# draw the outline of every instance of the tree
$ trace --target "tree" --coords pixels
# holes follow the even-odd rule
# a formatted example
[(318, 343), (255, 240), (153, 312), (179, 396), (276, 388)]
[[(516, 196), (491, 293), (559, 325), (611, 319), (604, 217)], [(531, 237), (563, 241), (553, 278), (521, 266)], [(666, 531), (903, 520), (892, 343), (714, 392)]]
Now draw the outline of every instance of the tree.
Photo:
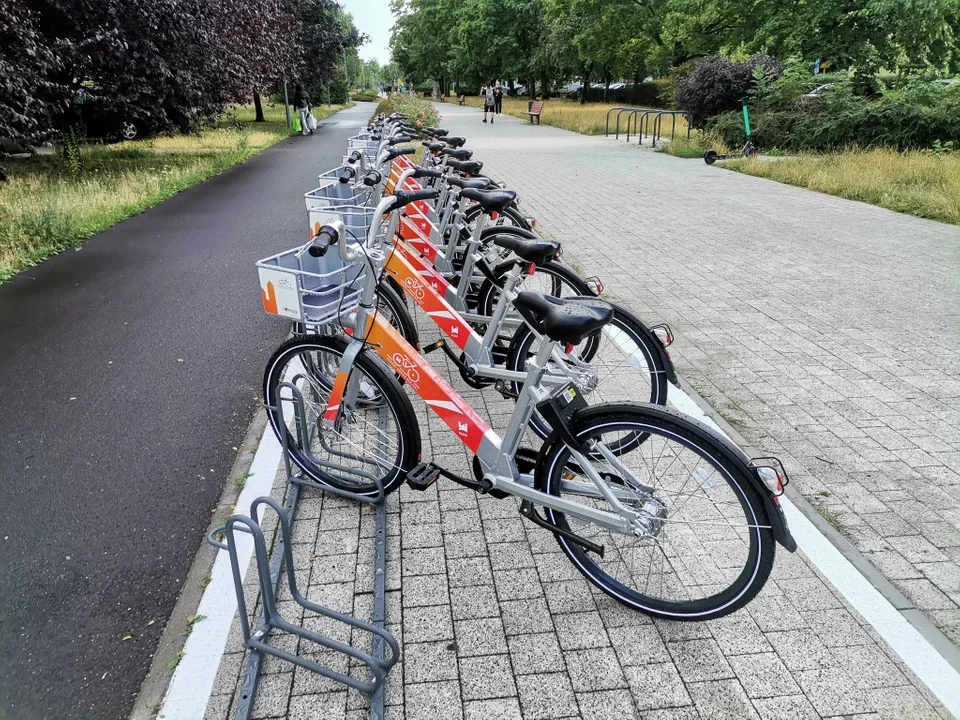
[(36, 25), (37, 17), (24, 0), (0, 0), (0, 78), (4, 78), (0, 85), (0, 136), (28, 146), (45, 140), (49, 135), (54, 118), (65, 106), (68, 89), (53, 79), (63, 71), (57, 48), (46, 42)]
[(347, 99), (347, 84), (344, 74), (344, 54), (347, 50), (358, 47), (366, 41), (366, 37), (355, 28), (351, 16), (343, 11), (335, 0), (291, 0), (298, 27), (299, 40), (302, 51), (292, 71), (293, 78), (309, 93), (318, 98), (323, 89), (330, 91), (331, 101), (342, 102)]

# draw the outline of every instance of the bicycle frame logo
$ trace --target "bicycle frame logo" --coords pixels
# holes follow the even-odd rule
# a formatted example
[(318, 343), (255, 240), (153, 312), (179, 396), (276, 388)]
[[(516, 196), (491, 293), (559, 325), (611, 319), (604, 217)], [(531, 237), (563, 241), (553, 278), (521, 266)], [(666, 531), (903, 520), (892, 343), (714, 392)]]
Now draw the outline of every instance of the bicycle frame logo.
[(412, 276), (408, 276), (404, 278), (402, 286), (404, 290), (410, 293), (418, 302), (422, 302), (425, 296), (423, 285), (417, 279)]
[(420, 380), (420, 375), (416, 365), (410, 360), (408, 356), (400, 352), (395, 352), (391, 358), (392, 364), (397, 370), (415, 390)]

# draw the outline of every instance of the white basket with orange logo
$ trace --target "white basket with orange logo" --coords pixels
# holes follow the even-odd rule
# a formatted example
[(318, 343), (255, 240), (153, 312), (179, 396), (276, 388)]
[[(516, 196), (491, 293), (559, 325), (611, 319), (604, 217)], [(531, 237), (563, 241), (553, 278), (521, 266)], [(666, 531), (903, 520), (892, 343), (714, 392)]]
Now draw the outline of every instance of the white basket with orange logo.
[[(361, 255), (358, 262), (345, 265), (337, 249), (331, 248), (321, 257), (313, 257), (306, 250), (307, 246), (299, 246), (257, 262), (262, 302), (267, 313), (297, 320), (308, 325), (323, 325), (331, 323), (356, 308), (359, 300), (365, 273), (370, 271)], [(310, 215), (312, 239), (323, 225), (335, 220), (343, 222), (346, 228), (346, 242), (351, 245), (367, 243), (374, 208), (342, 206), (321, 211), (312, 211)], [(379, 242), (383, 242), (386, 223), (375, 238)]]

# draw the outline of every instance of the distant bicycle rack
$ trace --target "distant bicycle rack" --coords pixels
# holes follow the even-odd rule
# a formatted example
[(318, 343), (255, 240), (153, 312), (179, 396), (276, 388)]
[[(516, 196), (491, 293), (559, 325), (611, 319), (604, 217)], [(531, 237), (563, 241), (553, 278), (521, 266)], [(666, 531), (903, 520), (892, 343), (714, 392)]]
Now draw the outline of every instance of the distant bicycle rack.
[(663, 138), (662, 130), (663, 126), (662, 121), (665, 116), (671, 118), (671, 141), (675, 138), (677, 116), (681, 117), (687, 120), (687, 139), (690, 139), (691, 125), (691, 116), (687, 111), (629, 107), (614, 107), (607, 111), (605, 126), (605, 136), (609, 136), (609, 124), (611, 113), (616, 112), (615, 125), (615, 138), (619, 138), (621, 116), (626, 114), (626, 141), (630, 142), (631, 126), (638, 139), (638, 144), (642, 144), (644, 137), (652, 137), (652, 147), (656, 147), (658, 140)]
[[(370, 697), (370, 720), (384, 720), (384, 683), (390, 670), (400, 658), (400, 648), (394, 636), (385, 630), (386, 517), (383, 488), (378, 481), (378, 495), (370, 497), (319, 484), (303, 476), (294, 466), (287, 449), (289, 433), (283, 405), (291, 402), (294, 410), (294, 429), (303, 447), (307, 447), (309, 432), (303, 396), (296, 383), (306, 378), (298, 374), (289, 382), (279, 383), (277, 395), (277, 408), (267, 408), (278, 412), (288, 489), (286, 505), (282, 505), (270, 497), (259, 497), (251, 504), (250, 517), (234, 513), (223, 526), (211, 530), (207, 537), (208, 543), (229, 553), (244, 647), (249, 654), (233, 715), (236, 720), (248, 720), (254, 707), (265, 655), (271, 655), (357, 690)], [(307, 600), (299, 590), (294, 569), (291, 527), (294, 521), (300, 490), (304, 485), (376, 507), (376, 521), (372, 624)], [(369, 633), (373, 638), (371, 654), (283, 619), (278, 607), (277, 597), (284, 574), (293, 600), (307, 611)], [(269, 636), (274, 629), (317, 644), (318, 648), (341, 653), (367, 666), (371, 678), (364, 680), (271, 645)], [(237, 545), (237, 531), (252, 536), (261, 607), (254, 625), (250, 623)], [(269, 507), (277, 514), (279, 529), (272, 556), (268, 550), (269, 539), (261, 526), (262, 511)], [(283, 390), (289, 391), (289, 397), (283, 397)]]

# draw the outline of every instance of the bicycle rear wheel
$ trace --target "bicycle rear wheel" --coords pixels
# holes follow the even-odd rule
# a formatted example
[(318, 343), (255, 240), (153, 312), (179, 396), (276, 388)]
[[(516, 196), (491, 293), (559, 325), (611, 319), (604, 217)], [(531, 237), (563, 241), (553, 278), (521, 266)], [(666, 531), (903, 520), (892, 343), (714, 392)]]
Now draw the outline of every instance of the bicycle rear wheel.
[[(637, 404), (605, 404), (588, 408), (574, 416), (573, 433), (583, 442), (596, 441), (610, 447), (626, 436), (645, 435), (646, 441), (616, 455), (620, 467), (607, 462), (597, 451), (587, 458), (623, 504), (643, 517), (628, 533), (621, 533), (571, 515), (545, 508), (548, 519), (560, 527), (604, 547), (603, 557), (590, 553), (561, 535), (555, 535), (564, 552), (588, 581), (623, 604), (650, 615), (677, 620), (704, 620), (730, 614), (750, 601), (764, 585), (774, 562), (775, 542), (763, 500), (750, 481), (749, 469), (738, 450), (708, 428), (664, 408)], [(554, 435), (542, 449), (535, 474), (536, 489), (610, 513), (614, 510), (572, 458), (569, 447)]]
[[(596, 374), (596, 385), (593, 389), (583, 388), (592, 404), (616, 401), (647, 402), (658, 405), (666, 405), (669, 373), (660, 340), (632, 312), (614, 303), (613, 321), (585, 339), (570, 352), (575, 358), (590, 365)], [(510, 370), (526, 372), (528, 362), (534, 358), (538, 348), (537, 337), (525, 323), (514, 333), (507, 355), (506, 367)], [(546, 437), (550, 431), (549, 427), (536, 411), (531, 419), (531, 427), (541, 437)], [(519, 394), (519, 385), (513, 384), (513, 394)]]
[[(384, 365), (363, 350), (357, 357), (349, 380), (357, 386), (357, 401), (351, 405), (344, 399), (336, 425), (325, 429), (322, 419), (339, 365), (348, 343), (344, 338), (333, 336), (307, 336), (292, 339), (280, 346), (268, 362), (264, 376), (264, 396), (268, 409), (268, 418), (275, 433), (281, 438), (281, 402), (288, 429), (288, 449), (294, 463), (315, 481), (362, 495), (376, 496), (378, 483), (386, 494), (397, 488), (421, 455), (421, 439), (417, 419), (409, 399), (396, 378)], [(294, 422), (293, 391), (280, 385), (284, 380), (297, 386), (303, 397), (305, 423)]]

